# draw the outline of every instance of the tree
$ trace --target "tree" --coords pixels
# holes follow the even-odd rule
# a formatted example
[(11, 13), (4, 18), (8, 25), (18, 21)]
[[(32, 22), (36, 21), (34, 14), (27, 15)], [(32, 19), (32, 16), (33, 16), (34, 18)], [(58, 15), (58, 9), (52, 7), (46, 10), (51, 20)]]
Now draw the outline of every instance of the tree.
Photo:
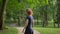
[(4, 12), (6, 9), (7, 0), (3, 0), (3, 1), (0, 13), (0, 30), (3, 30), (4, 28)]

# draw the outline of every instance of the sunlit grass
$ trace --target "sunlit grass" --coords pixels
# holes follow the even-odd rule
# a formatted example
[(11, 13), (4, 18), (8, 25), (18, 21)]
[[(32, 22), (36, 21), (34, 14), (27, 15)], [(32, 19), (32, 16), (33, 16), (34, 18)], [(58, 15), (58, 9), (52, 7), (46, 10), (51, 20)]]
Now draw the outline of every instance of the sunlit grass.
[(18, 30), (15, 28), (8, 28), (2, 31), (0, 31), (0, 34), (18, 34)]
[(34, 27), (34, 29), (38, 31), (42, 34), (60, 34), (60, 28), (46, 28)]

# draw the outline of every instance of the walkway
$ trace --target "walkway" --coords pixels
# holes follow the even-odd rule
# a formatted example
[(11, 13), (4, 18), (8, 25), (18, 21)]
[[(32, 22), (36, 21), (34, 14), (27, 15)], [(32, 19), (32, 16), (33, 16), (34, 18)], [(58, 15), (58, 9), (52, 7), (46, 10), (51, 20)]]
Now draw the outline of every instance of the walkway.
[[(18, 31), (18, 34), (23, 34), (23, 31), (22, 33), (23, 28), (21, 27), (17, 27)], [(39, 32), (35, 30), (34, 29), (34, 34), (40, 34), (40, 32)]]

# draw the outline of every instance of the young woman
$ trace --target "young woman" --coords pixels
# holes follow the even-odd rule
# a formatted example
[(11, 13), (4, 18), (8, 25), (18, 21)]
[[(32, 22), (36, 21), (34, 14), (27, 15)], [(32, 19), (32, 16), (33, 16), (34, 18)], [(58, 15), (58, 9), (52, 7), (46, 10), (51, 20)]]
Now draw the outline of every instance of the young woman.
[(33, 34), (33, 26), (34, 20), (32, 15), (33, 13), (31, 9), (29, 8), (27, 9), (26, 10), (27, 16), (25, 21), (25, 25), (24, 30), (25, 28), (25, 33), (23, 34)]

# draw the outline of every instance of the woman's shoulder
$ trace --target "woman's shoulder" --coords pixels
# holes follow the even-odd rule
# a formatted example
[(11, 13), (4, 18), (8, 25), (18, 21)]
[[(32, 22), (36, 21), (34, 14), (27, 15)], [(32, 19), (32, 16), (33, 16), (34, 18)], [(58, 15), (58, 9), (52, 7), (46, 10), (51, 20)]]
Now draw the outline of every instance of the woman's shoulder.
[(25, 18), (33, 18), (33, 16), (28, 16)]
[(32, 18), (34, 16), (28, 16), (26, 17)]

